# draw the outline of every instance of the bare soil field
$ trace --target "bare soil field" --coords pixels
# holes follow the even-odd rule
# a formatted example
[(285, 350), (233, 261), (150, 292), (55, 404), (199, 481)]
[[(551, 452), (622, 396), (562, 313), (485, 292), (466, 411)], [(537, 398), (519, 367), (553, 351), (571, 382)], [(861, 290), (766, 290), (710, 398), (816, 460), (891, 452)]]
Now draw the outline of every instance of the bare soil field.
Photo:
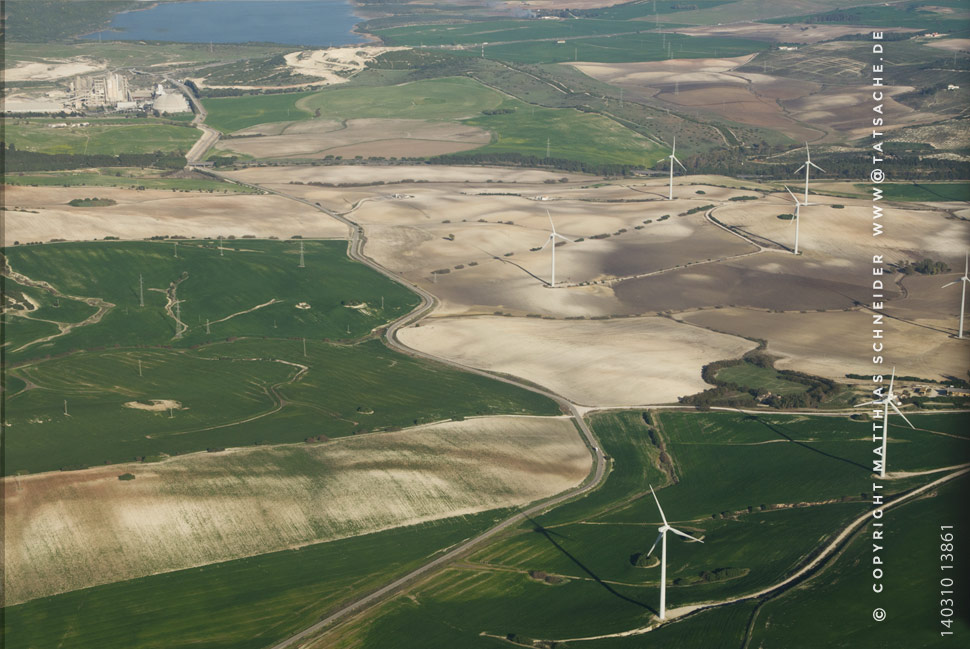
[[(302, 166), (250, 168), (232, 172), (228, 175), (243, 182), (263, 183), (314, 182), (338, 184), (343, 183), (361, 184), (398, 183), (406, 180), (423, 182), (452, 183), (499, 181), (505, 182), (536, 183), (567, 177), (572, 180), (589, 179), (593, 177), (569, 172), (554, 172), (498, 167), (457, 167), (422, 165), (377, 167), (372, 166), (337, 165), (321, 167), (310, 167)], [(492, 191), (502, 191), (496, 187)]]
[[(318, 238), (347, 238), (346, 226), (314, 209), (277, 196), (237, 194), (228, 195), (101, 187), (47, 187), (5, 186), (5, 203), (8, 208), (25, 208), (32, 212), (5, 211), (5, 236), (8, 241), (46, 241), (51, 239), (84, 240), (114, 236), (124, 239), (138, 239), (158, 235), (179, 235), (193, 237), (242, 235), (290, 237), (295, 234)], [(91, 195), (114, 200), (118, 204), (102, 207), (72, 207), (67, 204), (70, 200)]]
[(450, 122), (430, 122), (422, 120), (388, 119), (353, 119), (342, 123), (330, 120), (322, 120), (262, 125), (236, 132), (234, 136), (259, 135), (255, 137), (233, 137), (222, 142), (221, 148), (262, 159), (304, 158), (308, 159), (321, 158), (330, 155), (352, 158), (357, 155), (390, 157), (419, 155), (428, 156), (468, 150), (488, 144), (491, 136), (488, 132), (478, 128)]
[[(773, 313), (739, 308), (697, 311), (676, 316), (683, 321), (738, 335), (759, 337), (768, 340), (767, 352), (783, 358), (775, 364), (779, 369), (791, 369), (836, 379), (844, 378), (847, 373), (868, 373), (872, 367), (871, 315), (866, 311), (815, 313)], [(911, 324), (890, 318), (884, 320), (886, 371), (895, 363), (897, 374), (945, 381), (946, 375), (963, 377), (970, 360), (970, 341), (961, 341), (935, 329)]]
[(100, 61), (79, 57), (74, 59), (64, 60), (47, 60), (43, 62), (20, 62), (16, 66), (4, 69), (3, 75), (7, 83), (23, 81), (44, 81), (60, 79), (77, 75), (82, 75), (101, 70), (106, 69), (107, 63)]
[(353, 45), (348, 47), (341, 47), (318, 50), (307, 50), (289, 53), (284, 57), (286, 64), (295, 74), (321, 78), (319, 85), (331, 85), (343, 83), (363, 69), (369, 61), (386, 52), (391, 51), (410, 49), (401, 47), (382, 47)]
[[(583, 481), (591, 466), (591, 457), (573, 424), (567, 418), (491, 417), (422, 426), (396, 433), (372, 434), (305, 446), (283, 446), (184, 456), (158, 463), (121, 465), (64, 473), (59, 472), (4, 479), (6, 526), (6, 604), (11, 604), (66, 591), (378, 531), (399, 526), (529, 503), (559, 493)], [(136, 479), (121, 481), (117, 475), (131, 472)]]
[(965, 52), (970, 51), (970, 39), (966, 38), (952, 38), (950, 39), (928, 39), (922, 42), (927, 46), (955, 52)]
[(653, 97), (677, 105), (704, 109), (736, 122), (774, 128), (797, 140), (816, 139), (822, 131), (789, 116), (777, 100), (799, 98), (818, 91), (821, 86), (810, 82), (796, 81), (763, 74), (737, 73), (735, 69), (748, 63), (754, 56), (714, 59), (676, 59), (663, 61), (628, 63), (585, 63), (569, 64), (595, 79), (623, 87), (635, 95)]
[[(868, 264), (873, 254), (884, 253), (887, 262), (917, 261), (928, 255), (936, 259), (941, 258), (952, 264), (963, 255), (968, 227), (967, 223), (950, 217), (945, 211), (920, 205), (910, 209), (886, 206), (882, 219), (884, 234), (872, 237), (872, 212), (871, 201), (847, 198), (836, 199), (809, 194), (812, 205), (801, 209), (800, 249), (808, 258), (830, 265)], [(794, 230), (793, 222), (777, 219), (778, 214), (794, 212), (789, 195), (779, 193), (767, 201), (759, 201), (753, 205), (730, 205), (716, 209), (714, 215), (719, 221), (788, 247), (793, 246)], [(840, 203), (844, 208), (833, 208)]]
[(854, 25), (812, 25), (799, 23), (793, 24), (779, 24), (747, 22), (724, 25), (714, 25), (674, 29), (675, 33), (696, 36), (712, 36), (744, 38), (774, 42), (807, 44), (833, 40), (852, 34), (867, 34), (875, 31), (907, 33), (920, 31), (912, 28), (892, 28), (880, 27), (876, 28)]
[(513, 375), (544, 386), (579, 404), (591, 406), (623, 406), (674, 402), (677, 397), (701, 391), (707, 386), (701, 378), (701, 367), (714, 359), (736, 358), (756, 346), (753, 342), (684, 325), (667, 318), (649, 317), (593, 321), (583, 320), (571, 321), (485, 316), (426, 320), (418, 326), (398, 331), (402, 342), (417, 349), (476, 367)]

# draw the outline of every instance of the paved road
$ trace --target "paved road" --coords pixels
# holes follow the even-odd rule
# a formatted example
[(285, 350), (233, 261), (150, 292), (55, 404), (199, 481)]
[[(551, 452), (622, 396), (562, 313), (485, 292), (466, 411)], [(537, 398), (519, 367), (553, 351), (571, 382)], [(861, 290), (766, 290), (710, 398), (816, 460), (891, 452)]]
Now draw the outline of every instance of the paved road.
[(194, 107), (196, 115), (191, 124), (201, 130), (204, 134), (193, 146), (186, 155), (187, 168), (201, 162), (210, 148), (214, 146), (221, 136), (220, 132), (204, 124), (207, 112), (202, 104), (195, 96), (188, 87), (176, 80), (166, 77), (166, 79), (180, 90)]
[[(388, 325), (385, 336), (390, 347), (411, 356), (424, 358), (519, 387), (547, 397), (557, 402), (573, 419), (593, 452), (595, 465), (591, 476), (580, 486), (523, 510), (482, 533), (459, 544), (444, 554), (371, 593), (352, 601), (306, 629), (272, 646), (272, 649), (284, 649), (310, 637), (342, 618), (375, 605), (420, 577), (427, 575), (504, 530), (561, 503), (592, 490), (601, 484), (606, 474), (606, 461), (602, 451), (577, 406), (557, 394), (507, 377), (499, 376), (409, 348), (398, 340), (397, 333), (401, 328), (419, 320), (431, 312), (438, 300), (429, 292), (401, 278), (364, 254), (363, 249), (366, 239), (360, 226), (342, 214), (330, 211), (311, 201), (273, 189), (247, 183), (239, 183), (282, 196), (310, 206), (346, 224), (351, 231), (347, 255), (417, 293), (422, 301), (416, 309)], [(239, 182), (211, 170), (212, 174), (233, 182)]]

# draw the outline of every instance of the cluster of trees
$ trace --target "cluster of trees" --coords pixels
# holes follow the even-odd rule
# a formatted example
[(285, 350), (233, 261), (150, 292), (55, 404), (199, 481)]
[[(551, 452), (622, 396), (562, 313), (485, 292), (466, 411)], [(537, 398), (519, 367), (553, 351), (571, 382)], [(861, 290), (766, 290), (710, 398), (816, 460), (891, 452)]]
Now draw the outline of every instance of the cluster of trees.
[(151, 153), (123, 153), (118, 155), (100, 154), (51, 154), (18, 150), (13, 143), (6, 145), (0, 141), (0, 149), (3, 153), (6, 172), (19, 172), (65, 170), (95, 167), (153, 167), (165, 169), (182, 169), (187, 163), (185, 156), (177, 153), (165, 153), (158, 151)]
[[(742, 359), (718, 361), (705, 365), (702, 371), (702, 377), (706, 382), (715, 386), (698, 394), (679, 398), (681, 403), (704, 409), (712, 406), (749, 407), (762, 403), (774, 408), (783, 409), (816, 407), (838, 389), (838, 384), (831, 380), (790, 370), (774, 370), (772, 356), (756, 351), (747, 355)], [(718, 373), (724, 368), (744, 364), (750, 364), (765, 369), (776, 371), (779, 376), (791, 382), (803, 384), (808, 388), (803, 392), (788, 394), (769, 394), (769, 390), (763, 387), (741, 385), (717, 377)]]
[(926, 275), (936, 275), (950, 272), (950, 267), (945, 263), (941, 261), (934, 261), (928, 258), (917, 262), (905, 265), (899, 268), (900, 272), (908, 275), (914, 273)]

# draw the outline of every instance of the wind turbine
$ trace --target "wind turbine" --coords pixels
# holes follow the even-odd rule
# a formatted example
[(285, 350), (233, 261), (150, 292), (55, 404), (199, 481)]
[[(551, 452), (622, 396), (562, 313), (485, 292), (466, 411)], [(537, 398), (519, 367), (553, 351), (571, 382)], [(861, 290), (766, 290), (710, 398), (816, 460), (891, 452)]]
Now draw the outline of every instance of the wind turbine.
[(945, 285), (941, 288), (945, 288), (954, 284), (959, 283), (962, 285), (961, 304), (960, 316), (958, 334), (958, 338), (963, 339), (964, 321), (964, 312), (966, 292), (967, 283), (970, 283), (970, 276), (968, 276), (968, 271), (970, 271), (970, 253), (965, 258), (965, 270), (964, 275), (957, 280)]
[(555, 239), (558, 238), (571, 242), (572, 241), (564, 236), (557, 233), (555, 229), (553, 221), (547, 209), (546, 211), (550, 221), (551, 228), (551, 232), (545, 244), (540, 249), (540, 251), (551, 243), (552, 243), (551, 252), (551, 274), (550, 287), (555, 288), (555, 250), (556, 244)]
[(673, 145), (672, 152), (669, 156), (670, 174), (669, 195), (667, 200), (673, 200), (673, 184), (674, 166), (674, 162), (680, 165), (686, 173), (686, 169), (679, 159), (677, 159), (675, 155), (676, 149), (676, 136), (673, 139)]
[(656, 547), (657, 543), (661, 542), (662, 551), (661, 564), (660, 597), (660, 601), (659, 618), (664, 621), (666, 612), (666, 562), (667, 540), (666, 533), (670, 531), (683, 537), (699, 542), (704, 543), (701, 540), (674, 528), (669, 525), (651, 484), (650, 489), (662, 518), (663, 524), (659, 529), (659, 534), (650, 550), (647, 554), (650, 555)]
[(798, 244), (800, 220), (800, 207), (808, 203), (801, 203), (788, 187), (784, 186), (795, 202), (795, 238), (793, 254), (798, 255)]
[(808, 144), (806, 141), (806, 162), (795, 172), (796, 174), (804, 168), (805, 170), (805, 192), (803, 205), (809, 205), (808, 196), (810, 167), (814, 167), (824, 173), (828, 173), (820, 167), (814, 163), (811, 162)]
[(905, 420), (908, 425), (915, 430), (915, 426), (910, 422), (900, 410), (895, 403), (896, 397), (892, 390), (894, 382), (895, 367), (893, 367), (890, 384), (888, 388), (883, 394), (883, 398), (857, 405), (856, 407), (860, 407), (874, 405), (883, 405), (883, 411), (882, 461), (880, 477), (885, 479), (887, 463), (888, 425), (889, 408), (890, 406)]

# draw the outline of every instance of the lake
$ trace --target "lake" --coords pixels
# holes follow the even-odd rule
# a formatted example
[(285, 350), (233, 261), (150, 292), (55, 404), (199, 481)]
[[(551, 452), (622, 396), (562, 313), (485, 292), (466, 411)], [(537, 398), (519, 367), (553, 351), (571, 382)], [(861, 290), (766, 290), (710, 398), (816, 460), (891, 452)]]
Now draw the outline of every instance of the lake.
[(205, 0), (197, 2), (160, 3), (147, 9), (116, 14), (106, 30), (82, 36), (86, 39), (123, 40), (147, 40), (181, 42), (209, 42), (222, 43), (269, 42), (290, 45), (322, 46), (341, 45), (363, 42), (363, 38), (351, 31), (360, 18), (353, 14), (351, 5), (344, 0)]

